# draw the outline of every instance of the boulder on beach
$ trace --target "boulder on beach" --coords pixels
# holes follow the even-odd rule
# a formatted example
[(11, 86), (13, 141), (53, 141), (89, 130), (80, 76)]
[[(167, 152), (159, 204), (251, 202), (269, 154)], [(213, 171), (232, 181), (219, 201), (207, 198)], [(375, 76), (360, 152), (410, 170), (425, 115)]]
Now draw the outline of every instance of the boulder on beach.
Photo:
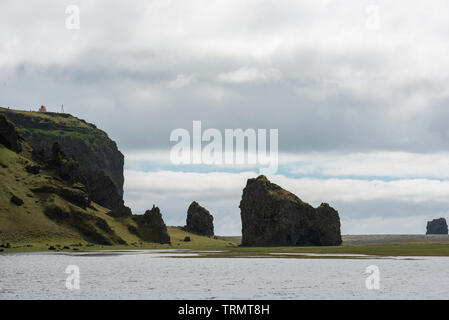
[(242, 246), (307, 246), (311, 245), (322, 246), (333, 246), (342, 244), (340, 228), (340, 221), (338, 212), (326, 203), (321, 204), (317, 209), (304, 202), (292, 193), (269, 181), (264, 175), (252, 179), (248, 179), (247, 184), (243, 191), (242, 199), (240, 203), (242, 226)]

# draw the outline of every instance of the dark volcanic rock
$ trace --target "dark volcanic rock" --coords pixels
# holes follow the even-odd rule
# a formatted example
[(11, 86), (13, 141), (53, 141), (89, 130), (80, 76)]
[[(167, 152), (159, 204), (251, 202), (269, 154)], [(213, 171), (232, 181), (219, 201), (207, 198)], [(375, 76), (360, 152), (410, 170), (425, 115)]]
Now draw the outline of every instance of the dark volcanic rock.
[(6, 147), (17, 153), (21, 151), (21, 146), (19, 142), (19, 137), (16, 131), (14, 124), (10, 121), (8, 121), (4, 115), (0, 114), (0, 144), (2, 144)]
[(242, 246), (294, 246), (319, 245), (328, 246), (341, 244), (340, 219), (337, 211), (324, 202), (316, 209), (301, 200), (295, 195), (270, 182), (264, 175), (254, 179), (248, 179), (240, 204), (242, 224)]
[(82, 190), (76, 188), (64, 187), (59, 186), (59, 187), (52, 186), (48, 185), (37, 187), (29, 189), (33, 192), (38, 193), (57, 194), (67, 201), (72, 203), (84, 209), (90, 205), (90, 201), (88, 195)]
[(104, 171), (100, 171), (94, 178), (88, 179), (88, 189), (91, 200), (107, 208), (112, 209), (117, 209), (123, 207), (124, 203), (121, 195), (117, 192), (117, 187), (113, 181)]
[(104, 171), (100, 171), (95, 179), (89, 178), (87, 179), (88, 191), (91, 200), (99, 204), (104, 207), (111, 209), (111, 210), (108, 214), (113, 217), (120, 217), (133, 216), (130, 208), (125, 206), (122, 196), (118, 193), (116, 185), (113, 181)]
[(213, 236), (214, 234), (213, 217), (208, 210), (198, 204), (197, 202), (193, 201), (188, 209), (186, 223), (186, 228), (185, 226), (186, 231), (194, 233), (201, 235), (209, 236)]
[(68, 158), (72, 158), (78, 162), (82, 170), (90, 174), (95, 178), (98, 172), (103, 170), (111, 177), (115, 184), (119, 195), (123, 197), (123, 187), (124, 179), (123, 172), (124, 158), (123, 154), (119, 151), (115, 142), (111, 140), (105, 132), (99, 129), (94, 125), (72, 116), (68, 114), (47, 112), (45, 113), (19, 111), (0, 108), (0, 116), (4, 115), (13, 123), (19, 135), (26, 139), (28, 143), (32, 146), (34, 150), (43, 151), (48, 155), (52, 152), (51, 148), (55, 142), (58, 142)]
[(132, 212), (130, 208), (126, 206), (122, 206), (122, 207), (114, 209), (107, 213), (109, 215), (115, 218), (127, 217), (131, 217), (132, 216)]
[(159, 208), (155, 206), (151, 210), (147, 210), (144, 215), (136, 215), (133, 217), (138, 226), (137, 229), (138, 236), (145, 241), (160, 243), (170, 243), (170, 237), (168, 233)]
[(440, 219), (435, 219), (427, 223), (427, 229), (426, 234), (448, 234), (448, 226), (446, 220), (443, 218), (438, 218)]
[(19, 206), (23, 205), (24, 201), (20, 198), (14, 195), (13, 194), (10, 200), (12, 203), (18, 206)]
[(42, 168), (38, 165), (29, 165), (25, 167), (25, 170), (30, 173), (33, 174), (39, 174), (39, 173), (41, 169)]

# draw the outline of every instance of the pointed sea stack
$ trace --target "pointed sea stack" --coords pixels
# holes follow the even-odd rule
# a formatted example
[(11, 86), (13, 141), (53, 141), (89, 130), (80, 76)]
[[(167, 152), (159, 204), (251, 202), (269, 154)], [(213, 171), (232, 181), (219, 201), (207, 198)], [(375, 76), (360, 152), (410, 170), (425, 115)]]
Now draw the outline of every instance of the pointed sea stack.
[(327, 204), (323, 203), (316, 209), (304, 202), (292, 193), (285, 190), (279, 186), (270, 182), (265, 176), (262, 175), (254, 179), (248, 179), (247, 184), (243, 191), (242, 199), (240, 203), (242, 226), (242, 246), (336, 246), (342, 243), (340, 228), (340, 221), (338, 212)]
[(213, 236), (214, 234), (213, 217), (208, 210), (201, 206), (195, 201), (193, 201), (188, 209), (186, 223), (186, 228), (185, 226), (186, 231), (206, 236)]

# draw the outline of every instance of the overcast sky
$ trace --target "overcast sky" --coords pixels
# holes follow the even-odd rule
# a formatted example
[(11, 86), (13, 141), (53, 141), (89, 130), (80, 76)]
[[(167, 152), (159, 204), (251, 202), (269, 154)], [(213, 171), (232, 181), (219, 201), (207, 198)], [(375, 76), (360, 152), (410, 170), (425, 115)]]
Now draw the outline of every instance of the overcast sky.
[[(214, 213), (217, 234), (240, 234), (239, 200), (247, 178), (256, 176), (259, 169), (250, 167), (175, 166), (169, 162), (170, 132), (178, 127), (192, 130), (192, 120), (201, 120), (204, 128), (279, 129), (280, 170), (269, 178), (315, 206), (327, 201), (340, 212), (343, 233), (424, 233), (427, 219), (449, 216), (449, 3), (445, 1), (363, 1), (358, 0), (332, 1), (247, 1), (186, 0), (172, 1), (47, 1), (2, 0), (0, 7), (0, 106), (32, 110), (44, 103), (50, 111), (58, 111), (63, 103), (65, 111), (95, 124), (109, 134), (125, 155), (125, 201), (137, 214), (155, 204), (160, 207), (167, 225), (184, 225), (188, 204), (195, 199)], [(66, 29), (67, 5), (77, 5), (80, 10), (80, 29)]]

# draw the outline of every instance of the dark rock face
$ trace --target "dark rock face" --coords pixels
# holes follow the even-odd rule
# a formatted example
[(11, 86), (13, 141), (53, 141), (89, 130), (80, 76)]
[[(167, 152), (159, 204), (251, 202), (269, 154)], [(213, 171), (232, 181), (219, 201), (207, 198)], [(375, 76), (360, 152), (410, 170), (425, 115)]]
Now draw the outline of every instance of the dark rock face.
[(116, 186), (112, 179), (103, 171), (100, 171), (96, 177), (96, 179), (87, 179), (88, 192), (91, 200), (99, 204), (104, 207), (111, 209), (111, 210), (108, 214), (113, 217), (119, 217), (132, 216), (131, 208), (124, 206), (124, 201), (121, 195), (119, 194)]
[(160, 243), (170, 243), (170, 237), (168, 233), (159, 208), (155, 206), (151, 210), (147, 210), (144, 215), (134, 215), (134, 220), (138, 225), (137, 229), (137, 233), (140, 238), (145, 241)]
[[(118, 149), (116, 143), (110, 139), (106, 133), (95, 126), (68, 114), (54, 113), (48, 112), (43, 114), (35, 112), (25, 112), (0, 108), (0, 116), (5, 115), (15, 126), (18, 134), (27, 140), (34, 150), (45, 152), (45, 154), (51, 154), (51, 148), (57, 141), (68, 158), (72, 158), (78, 162), (82, 170), (89, 174), (94, 180), (99, 171), (103, 170), (111, 177), (115, 184), (119, 195), (123, 197), (123, 188), (124, 178), (123, 174), (124, 156)], [(14, 137), (12, 136), (6, 140), (10, 143), (14, 141)], [(10, 148), (16, 149), (17, 145), (13, 143)], [(0, 136), (4, 136), (3, 135), (0, 128)]]
[(213, 217), (208, 210), (198, 204), (197, 202), (193, 201), (188, 209), (186, 223), (186, 228), (185, 226), (186, 231), (206, 236), (213, 236), (214, 234)]
[(122, 198), (119, 194), (116, 186), (112, 179), (103, 171), (101, 171), (96, 175), (96, 179), (89, 179), (88, 185), (87, 185), (92, 202), (93, 201), (107, 208), (112, 209), (118, 208), (122, 207), (124, 203)]
[(88, 196), (85, 191), (76, 188), (68, 187), (44, 185), (39, 187), (31, 188), (30, 189), (32, 192), (37, 193), (56, 194), (60, 196), (67, 201), (72, 203), (84, 209), (90, 206), (90, 200)]
[(19, 142), (19, 137), (12, 122), (8, 121), (4, 115), (0, 114), (0, 144), (2, 144), (6, 147), (17, 153), (21, 151), (21, 146)]
[(19, 206), (23, 205), (24, 201), (20, 198), (14, 195), (13, 194), (10, 200), (12, 203), (18, 206)]
[(440, 219), (435, 219), (427, 223), (427, 229), (426, 234), (448, 234), (448, 226), (446, 220), (443, 218), (438, 218)]
[(25, 170), (30, 173), (33, 174), (39, 174), (39, 173), (41, 169), (41, 167), (37, 165), (29, 165), (25, 167)]
[(306, 246), (310, 245), (323, 246), (330, 246), (342, 244), (339, 213), (327, 204), (323, 203), (316, 209), (301, 200), (295, 195), (270, 182), (264, 175), (254, 179), (248, 179), (247, 184), (243, 191), (242, 199), (240, 203), (242, 226), (242, 246)]
[[(114, 217), (131, 216), (131, 210), (124, 206), (123, 195), (123, 170), (124, 158), (114, 142), (106, 134), (95, 126), (68, 114), (54, 113), (49, 112), (44, 114), (33, 112), (25, 112), (0, 108), (0, 117), (5, 120), (5, 125), (0, 124), (0, 141), (15, 151), (20, 151), (19, 137), (15, 130), (26, 138), (33, 150), (33, 160), (57, 171), (58, 175), (64, 180), (73, 183), (81, 183), (86, 186), (89, 199), (113, 211), (109, 214)], [(39, 173), (39, 167), (29, 167), (30, 173)], [(6, 120), (6, 115), (11, 121)], [(4, 130), (6, 134), (1, 135)]]
[(111, 209), (109, 215), (116, 217), (131, 216), (132, 214), (130, 209), (124, 205), (124, 201), (121, 195), (119, 194), (118, 189), (111, 177), (103, 170), (94, 175), (87, 172), (81, 169), (79, 163), (73, 159), (68, 159), (65, 153), (59, 143), (55, 142), (52, 147), (50, 156), (46, 156), (45, 152), (34, 152), (34, 160), (43, 164), (48, 168), (56, 170), (60, 178), (73, 184), (80, 183), (86, 186), (84, 191), (88, 194), (89, 200), (93, 201), (106, 208)]

